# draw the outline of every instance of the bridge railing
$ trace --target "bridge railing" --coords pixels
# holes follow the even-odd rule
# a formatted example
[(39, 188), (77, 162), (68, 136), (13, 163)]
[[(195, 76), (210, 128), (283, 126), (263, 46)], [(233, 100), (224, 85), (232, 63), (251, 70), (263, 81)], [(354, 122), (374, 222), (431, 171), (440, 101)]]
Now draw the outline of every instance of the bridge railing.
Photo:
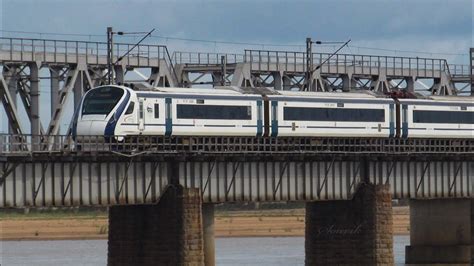
[[(343, 54), (337, 54), (328, 59), (333, 54), (327, 53), (313, 53), (312, 58), (314, 68), (324, 62), (326, 62), (321, 67), (321, 73), (343, 72), (347, 73), (348, 69), (360, 68), (357, 74), (378, 74), (380, 69), (386, 69), (387, 75), (398, 76), (408, 76), (412, 75), (421, 76), (430, 76), (439, 77), (443, 71), (448, 73), (449, 69), (446, 59), (441, 59), (410, 57), (379, 56), (369, 55)], [(306, 53), (302, 52), (274, 51), (264, 50), (245, 50), (244, 62), (251, 63), (253, 70), (259, 70), (263, 71), (277, 67), (281, 70), (298, 72), (307, 71), (306, 66)]]
[[(107, 42), (80, 41), (60, 40), (38, 39), (10, 38), (0, 37), (0, 61), (17, 62), (37, 61), (62, 64), (73, 63), (77, 63), (81, 60), (87, 64), (106, 64), (107, 60)], [(132, 65), (139, 67), (159, 66), (159, 59), (166, 60), (170, 65), (171, 59), (167, 50), (166, 46), (156, 45), (141, 44), (133, 48), (135, 44), (119, 43), (114, 43), (113, 47), (114, 61), (116, 61), (128, 51), (131, 50), (128, 54), (120, 59), (127, 65)]]
[(111, 153), (142, 154), (140, 153), (163, 154), (188, 153), (263, 154), (293, 153), (300, 154), (359, 154), (363, 153), (378, 154), (469, 154), (474, 155), (474, 139), (406, 139), (384, 138), (345, 138), (323, 137), (237, 137), (215, 136), (199, 136), (195, 137), (179, 136), (172, 137), (160, 136), (137, 136), (133, 137), (115, 136), (107, 137), (101, 136), (77, 136), (75, 140), (70, 136), (62, 135), (48, 136), (26, 135), (18, 135), (0, 134), (0, 156), (37, 154), (46, 153), (78, 153), (83, 152), (98, 153), (102, 152)]
[(470, 65), (452, 64), (449, 65), (450, 72), (451, 72), (453, 76), (469, 76), (470, 74)]
[(185, 64), (206, 66), (209, 65), (218, 65), (222, 64), (222, 57), (225, 57), (226, 64), (231, 64), (240, 63), (244, 61), (244, 54), (222, 53), (208, 53), (194, 52), (190, 52), (174, 51), (173, 54), (172, 59), (175, 64)]

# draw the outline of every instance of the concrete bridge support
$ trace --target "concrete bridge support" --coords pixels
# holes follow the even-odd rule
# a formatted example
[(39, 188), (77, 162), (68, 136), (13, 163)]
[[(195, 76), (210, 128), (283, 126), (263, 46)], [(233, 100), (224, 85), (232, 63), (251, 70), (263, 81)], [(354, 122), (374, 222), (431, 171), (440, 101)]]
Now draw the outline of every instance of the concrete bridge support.
[(379, 75), (375, 76), (372, 77), (371, 85), (370, 86), (372, 91), (383, 93), (391, 91), (389, 85), (385, 71), (380, 70), (379, 73)]
[(471, 254), (473, 234), (473, 207), (471, 206), (474, 200), (468, 199), (432, 199), (428, 200), (410, 200), (410, 246), (406, 246), (406, 264), (427, 265), (474, 265), (473, 253)]
[(215, 266), (215, 255), (214, 220), (214, 204), (210, 203), (206, 204), (203, 204), (202, 209), (203, 236), (204, 260), (206, 266)]
[(202, 206), (201, 190), (193, 188), (184, 188), (178, 184), (168, 187), (156, 205), (145, 205), (111, 206), (109, 212), (108, 264), (109, 265), (204, 265), (204, 252)]
[(251, 74), (251, 68), (250, 64), (242, 63), (237, 63), (236, 66), (231, 82), (231, 86), (233, 86), (254, 87)]
[(393, 254), (393, 245), (392, 212), (391, 195), (388, 186), (382, 185), (362, 184), (351, 201), (326, 201), (307, 203), (306, 208), (305, 253), (305, 265), (393, 265), (394, 261)]
[(356, 83), (354, 79), (352, 77), (352, 73), (347, 73), (349, 74), (342, 75), (342, 80), (343, 86), (342, 90), (345, 92), (347, 92), (351, 91), (351, 90), (356, 88)]

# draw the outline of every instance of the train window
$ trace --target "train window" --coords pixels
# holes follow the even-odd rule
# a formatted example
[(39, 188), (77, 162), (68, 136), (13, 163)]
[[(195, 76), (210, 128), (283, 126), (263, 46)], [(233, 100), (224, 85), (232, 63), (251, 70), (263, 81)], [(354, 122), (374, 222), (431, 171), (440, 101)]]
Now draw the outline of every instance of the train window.
[(430, 123), (451, 124), (474, 124), (474, 112), (462, 111), (440, 111), (422, 110), (418, 110), (413, 112), (413, 123)]
[(331, 121), (354, 122), (385, 122), (385, 113), (384, 109), (354, 109), (346, 108), (342, 109), (336, 108), (319, 108), (297, 107), (284, 107), (284, 120), (301, 121)]
[(141, 101), (140, 99), (139, 104), (139, 118), (142, 119), (143, 119), (144, 115), (143, 104), (144, 104), (142, 99)]
[(98, 88), (93, 90), (88, 93), (83, 102), (82, 113), (84, 115), (90, 115), (94, 114), (103, 115), (108, 115), (114, 108), (118, 103), (124, 94), (124, 90), (119, 88), (111, 87), (104, 87)]
[(126, 115), (131, 114), (133, 113), (134, 109), (134, 103), (135, 102), (131, 101), (125, 113)]
[(177, 107), (177, 118), (186, 119), (210, 119), (233, 120), (251, 120), (251, 106), (237, 106), (215, 105), (198, 105), (178, 104)]
[(154, 107), (154, 118), (159, 118), (159, 104), (156, 104), (155, 102)]

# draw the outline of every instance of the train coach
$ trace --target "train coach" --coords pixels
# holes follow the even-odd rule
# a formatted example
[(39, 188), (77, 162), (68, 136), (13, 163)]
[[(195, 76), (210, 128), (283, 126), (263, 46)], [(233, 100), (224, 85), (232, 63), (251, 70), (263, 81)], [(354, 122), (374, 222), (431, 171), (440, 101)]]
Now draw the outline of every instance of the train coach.
[(220, 136), (263, 136), (263, 109), (262, 104), (263, 100), (260, 95), (242, 94), (232, 90), (187, 89), (179, 88), (163, 88), (153, 91), (134, 91), (128, 88), (120, 86), (102, 86), (89, 91), (83, 98), (80, 109), (76, 111), (73, 129), (73, 134), (81, 135), (130, 136), (138, 135)]
[(401, 112), (402, 125), (401, 123), (402, 137), (405, 138), (474, 138), (474, 101), (473, 97), (432, 96), (428, 99), (398, 99)]
[(271, 110), (270, 114), (271, 122), (271, 135), (275, 137), (280, 136), (290, 137), (291, 136), (321, 136), (344, 137), (395, 137), (396, 133), (396, 120), (395, 107), (396, 103), (393, 99), (387, 98), (377, 98), (371, 95), (359, 93), (330, 93), (322, 92), (318, 93), (310, 92), (280, 92), (280, 95), (271, 95), (267, 96)]
[(87, 92), (74, 116), (72, 127), (73, 136), (135, 136), (142, 135), (165, 136), (224, 136), (289, 137), (293, 136), (328, 137), (374, 137), (397, 138), (474, 138), (474, 104), (471, 97), (433, 97), (422, 99), (395, 99), (364, 93), (327, 93), (282, 91), (271, 93), (242, 93), (239, 88), (227, 87), (220, 89), (158, 88), (148, 91), (136, 91), (126, 87), (113, 85), (98, 87)]

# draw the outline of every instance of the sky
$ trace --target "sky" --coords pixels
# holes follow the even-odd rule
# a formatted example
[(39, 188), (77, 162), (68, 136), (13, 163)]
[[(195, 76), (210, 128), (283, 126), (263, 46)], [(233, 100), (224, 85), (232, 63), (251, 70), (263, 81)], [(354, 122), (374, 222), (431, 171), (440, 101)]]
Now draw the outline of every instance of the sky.
[[(112, 0), (83, 0), (79, 1), (55, 0), (0, 0), (3, 4), (1, 30), (55, 33), (101, 34), (105, 37), (79, 37), (83, 39), (105, 39), (106, 26), (112, 26), (119, 31), (147, 31), (155, 27), (157, 35), (192, 39), (275, 44), (296, 44), (302, 47), (282, 47), (287, 50), (300, 49), (304, 46), (306, 37), (324, 41), (343, 41), (351, 39), (351, 46), (356, 46), (439, 53), (453, 53), (466, 54), (473, 41), (473, 10), (472, 0), (337, 0), (311, 1), (292, 0), (282, 1), (258, 0), (224, 0), (216, 1), (204, 0), (182, 1)], [(237, 45), (177, 41), (155, 38), (150, 41), (169, 45), (171, 50), (192, 50), (199, 49), (237, 52), (247, 48), (263, 48)], [(440, 54), (423, 54), (427, 57), (447, 57)], [(66, 36), (56, 36), (42, 34), (42, 38), (57, 38)], [(2, 32), (5, 37), (20, 34)], [(461, 62), (465, 59), (449, 56), (453, 60)], [(377, 51), (364, 50), (360, 53), (373, 53)], [(359, 52), (357, 48), (350, 47), (354, 53)], [(31, 34), (22, 34), (28, 36), (40, 36)]]
[[(105, 41), (106, 26), (111, 26), (117, 31), (130, 32), (156, 30), (147, 42), (167, 45), (170, 51), (193, 51), (243, 53), (244, 49), (303, 50), (306, 37), (323, 41), (344, 41), (351, 39), (349, 47), (342, 49), (344, 53), (374, 54), (446, 58), (451, 63), (468, 64), (468, 49), (473, 46), (474, 11), (473, 0), (334, 0), (312, 1), (291, 0), (281, 1), (259, 0), (223, 0), (217, 1), (205, 0), (183, 1), (113, 0), (83, 0), (79, 1), (55, 0), (0, 0), (0, 36), (58, 39), (72, 39)], [(141, 37), (132, 35), (125, 37), (117, 37), (119, 42), (133, 42)], [(314, 47), (316, 51), (334, 51), (337, 47), (331, 45)], [(206, 42), (177, 40), (172, 38), (206, 40)], [(0, 132), (6, 130), (4, 125), (0, 124)], [(0, 111), (0, 119), (5, 120), (4, 114)], [(259, 45), (245, 45), (236, 43), (250, 43)], [(74, 36), (69, 34), (82, 34), (85, 36)]]

